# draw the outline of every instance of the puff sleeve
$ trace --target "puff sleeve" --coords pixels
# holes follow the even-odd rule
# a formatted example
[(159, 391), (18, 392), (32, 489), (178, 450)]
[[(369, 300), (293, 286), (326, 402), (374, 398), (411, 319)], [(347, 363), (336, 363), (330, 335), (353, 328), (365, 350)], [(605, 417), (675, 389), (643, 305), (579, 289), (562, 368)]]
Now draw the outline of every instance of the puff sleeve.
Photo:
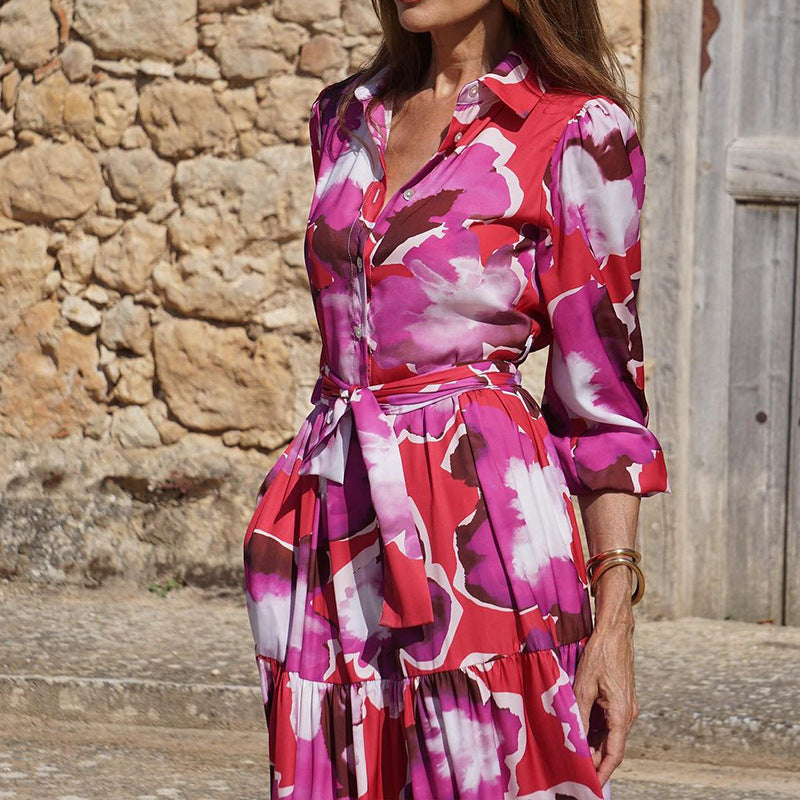
[(633, 122), (620, 106), (603, 97), (592, 97), (568, 123), (553, 150), (542, 185), (546, 239), (537, 256), (537, 279), (551, 332), (542, 406), (570, 491), (577, 495), (600, 489), (621, 490), (643, 496), (670, 491), (662, 448), (648, 425), (649, 413), (644, 388), (644, 359), (642, 337), (636, 303), (641, 265), (639, 220), (645, 193), (645, 160)]

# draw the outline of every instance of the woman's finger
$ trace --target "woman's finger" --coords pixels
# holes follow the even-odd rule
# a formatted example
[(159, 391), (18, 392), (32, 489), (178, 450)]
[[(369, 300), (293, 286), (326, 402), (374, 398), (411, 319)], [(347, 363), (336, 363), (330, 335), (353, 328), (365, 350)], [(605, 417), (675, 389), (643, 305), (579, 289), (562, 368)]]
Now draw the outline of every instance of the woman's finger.
[(602, 786), (604, 785), (614, 770), (622, 763), (628, 731), (616, 715), (608, 720), (609, 731), (605, 741), (605, 746), (602, 759), (598, 771), (598, 777)]
[(601, 705), (596, 701), (592, 706), (589, 717), (589, 723), (588, 740), (594, 768), (598, 769), (602, 760), (605, 746), (605, 741), (608, 731), (606, 720), (605, 713)]

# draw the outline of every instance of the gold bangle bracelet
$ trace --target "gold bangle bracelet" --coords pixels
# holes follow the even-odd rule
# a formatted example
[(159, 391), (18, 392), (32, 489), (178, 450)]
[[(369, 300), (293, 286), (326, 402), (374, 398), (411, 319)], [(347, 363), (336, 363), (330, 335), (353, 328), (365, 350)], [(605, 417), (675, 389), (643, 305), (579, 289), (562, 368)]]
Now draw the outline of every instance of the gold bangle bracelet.
[(618, 565), (625, 565), (635, 574), (637, 583), (635, 588), (631, 596), (631, 604), (634, 605), (640, 601), (645, 591), (645, 580), (643, 572), (637, 563), (630, 558), (623, 556), (607, 557), (597, 570), (593, 572), (590, 578), (590, 589), (593, 597), (596, 593), (596, 584), (600, 577), (609, 569)]
[(635, 563), (638, 563), (641, 559), (641, 553), (633, 548), (615, 548), (603, 551), (588, 559), (586, 566), (587, 577), (591, 579), (592, 574), (598, 565), (610, 558), (623, 557), (627, 557)]

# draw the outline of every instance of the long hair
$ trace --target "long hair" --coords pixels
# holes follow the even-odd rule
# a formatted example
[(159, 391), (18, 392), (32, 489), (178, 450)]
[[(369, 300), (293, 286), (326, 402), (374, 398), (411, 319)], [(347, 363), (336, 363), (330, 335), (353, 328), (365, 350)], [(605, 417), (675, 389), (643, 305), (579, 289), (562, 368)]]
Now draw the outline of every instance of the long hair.
[[(505, 8), (512, 34), (525, 50), (524, 54), (535, 66), (538, 74), (547, 86), (575, 92), (604, 95), (617, 103), (638, 123), (638, 116), (626, 84), (624, 72), (604, 29), (596, 0), (518, 0), (518, 12), (513, 14)], [(370, 102), (367, 113), (375, 103), (388, 97), (414, 93), (421, 88), (429, 70), (432, 51), (430, 34), (409, 32), (399, 22), (394, 0), (370, 0), (382, 26), (383, 37), (377, 52), (354, 74), (362, 81), (368, 80), (387, 67), (386, 81)], [(346, 128), (345, 113), (358, 81), (349, 81), (337, 109), (340, 124)]]

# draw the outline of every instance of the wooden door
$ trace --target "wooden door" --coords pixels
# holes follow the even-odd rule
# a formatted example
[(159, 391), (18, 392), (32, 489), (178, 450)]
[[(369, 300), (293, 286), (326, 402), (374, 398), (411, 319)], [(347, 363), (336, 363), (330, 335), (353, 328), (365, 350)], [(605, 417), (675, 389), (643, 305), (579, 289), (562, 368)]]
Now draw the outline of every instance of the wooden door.
[(800, 3), (793, 0), (705, 0), (717, 26), (708, 44), (709, 63), (702, 79), (700, 92), (690, 380), (690, 461), (686, 519), (692, 571), (689, 608), (695, 614), (800, 625), (800, 301), (798, 211), (800, 200)]

